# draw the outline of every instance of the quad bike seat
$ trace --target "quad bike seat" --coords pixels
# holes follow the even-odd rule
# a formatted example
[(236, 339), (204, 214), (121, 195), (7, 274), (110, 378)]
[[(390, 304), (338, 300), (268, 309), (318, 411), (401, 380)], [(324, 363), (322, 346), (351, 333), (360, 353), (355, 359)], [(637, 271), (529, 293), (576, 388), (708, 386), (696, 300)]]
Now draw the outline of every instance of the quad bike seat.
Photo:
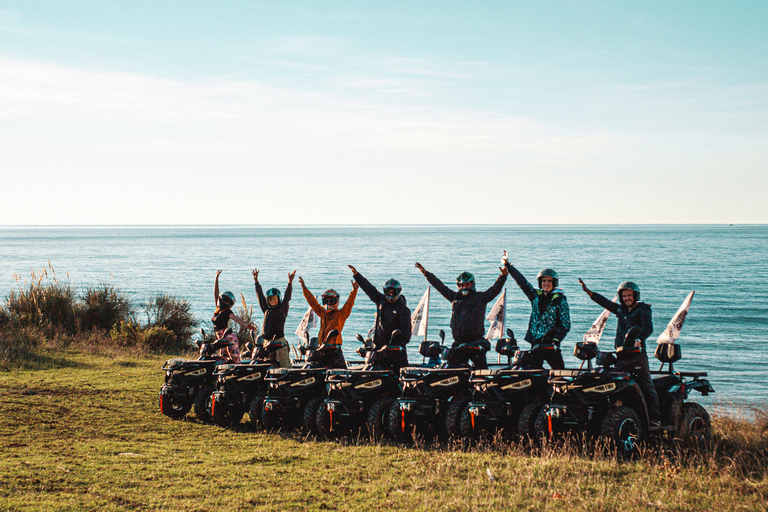
[(660, 362), (665, 363), (673, 363), (677, 361), (681, 358), (681, 349), (679, 344), (671, 343), (662, 343), (658, 344), (654, 355)]
[(594, 358), (598, 355), (598, 349), (596, 343), (584, 342), (577, 342), (574, 351), (574, 356), (578, 359), (584, 361), (590, 360)]

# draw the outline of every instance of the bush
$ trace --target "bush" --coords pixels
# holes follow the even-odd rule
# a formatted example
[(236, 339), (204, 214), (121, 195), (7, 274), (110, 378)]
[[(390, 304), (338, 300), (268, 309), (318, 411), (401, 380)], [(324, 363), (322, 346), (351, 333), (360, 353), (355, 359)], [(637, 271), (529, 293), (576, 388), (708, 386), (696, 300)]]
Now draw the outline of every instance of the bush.
[(95, 329), (108, 331), (121, 322), (129, 322), (135, 314), (134, 306), (125, 293), (109, 285), (103, 284), (96, 288), (88, 288), (82, 296), (82, 304), (78, 310), (78, 317), (81, 329), (89, 331)]
[(184, 349), (189, 348), (191, 337), (197, 322), (191, 312), (191, 304), (186, 300), (175, 297), (165, 294), (160, 294), (151, 298), (145, 307), (148, 320), (147, 327), (161, 327), (173, 333), (175, 340), (175, 346), (172, 348)]
[(20, 361), (24, 361), (31, 358), (34, 349), (39, 345), (41, 340), (44, 339), (44, 334), (34, 327), (17, 328), (12, 326), (6, 325), (0, 331), (0, 363), (14, 363)]
[(113, 326), (109, 332), (110, 338), (117, 344), (123, 346), (133, 346), (137, 345), (141, 337), (141, 331), (139, 326), (135, 322), (125, 321), (120, 321)]
[(21, 326), (34, 326), (43, 328), (47, 331), (60, 330), (71, 334), (76, 331), (76, 295), (74, 289), (67, 283), (61, 283), (54, 276), (51, 282), (46, 282), (47, 272), (43, 272), (39, 277), (33, 276), (33, 282), (27, 288), (22, 288), (17, 292), (11, 291), (6, 301), (6, 310), (11, 322)]
[(161, 352), (174, 351), (179, 348), (177, 341), (178, 339), (175, 333), (163, 327), (156, 326), (152, 326), (147, 328), (140, 333), (140, 343), (144, 349), (154, 352)]
[[(253, 305), (248, 305), (244, 297), (241, 292), (241, 303), (238, 307), (236, 313), (246, 324), (253, 322)], [(245, 345), (252, 340), (250, 333), (247, 329), (233, 322), (231, 325), (233, 326), (233, 331), (236, 335), (240, 343), (241, 347)], [(259, 333), (258, 330), (253, 332), (256, 336)]]

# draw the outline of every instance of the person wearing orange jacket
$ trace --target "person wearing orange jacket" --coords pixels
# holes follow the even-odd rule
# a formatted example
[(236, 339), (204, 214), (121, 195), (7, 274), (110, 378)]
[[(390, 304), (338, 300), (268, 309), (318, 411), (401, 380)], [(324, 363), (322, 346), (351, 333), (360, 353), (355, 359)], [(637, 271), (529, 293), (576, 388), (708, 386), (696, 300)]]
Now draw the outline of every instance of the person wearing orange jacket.
[(325, 343), (325, 339), (328, 333), (335, 329), (340, 333), (327, 343), (335, 346), (335, 352), (332, 356), (334, 365), (345, 369), (346, 363), (341, 349), (342, 339), (341, 333), (345, 323), (351, 313), (359, 286), (358, 282), (352, 281), (352, 290), (343, 307), (338, 307), (340, 295), (332, 288), (322, 294), (322, 307), (306, 286), (301, 275), (299, 281), (301, 285), (303, 294), (308, 304), (320, 319), (320, 328), (318, 339), (320, 343)]

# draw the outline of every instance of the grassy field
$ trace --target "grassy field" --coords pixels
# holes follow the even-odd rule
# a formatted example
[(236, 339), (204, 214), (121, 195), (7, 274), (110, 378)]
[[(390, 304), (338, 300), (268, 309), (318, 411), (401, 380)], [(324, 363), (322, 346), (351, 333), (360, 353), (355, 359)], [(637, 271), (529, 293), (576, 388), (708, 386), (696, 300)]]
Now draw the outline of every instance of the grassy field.
[(670, 510), (768, 510), (767, 432), (765, 420), (749, 423), (720, 418), (715, 421), (715, 447), (706, 452), (675, 455), (654, 447), (638, 462), (622, 462), (593, 452), (579, 444), (533, 450), (517, 447), (465, 450), (449, 447), (409, 447), (352, 440), (320, 442), (297, 435), (278, 435), (226, 430), (197, 422), (191, 412), (185, 421), (173, 421), (159, 414), (157, 395), (163, 379), (159, 369), (166, 356), (153, 356), (67, 351), (39, 358), (25, 369), (0, 372), (0, 510), (340, 510)]

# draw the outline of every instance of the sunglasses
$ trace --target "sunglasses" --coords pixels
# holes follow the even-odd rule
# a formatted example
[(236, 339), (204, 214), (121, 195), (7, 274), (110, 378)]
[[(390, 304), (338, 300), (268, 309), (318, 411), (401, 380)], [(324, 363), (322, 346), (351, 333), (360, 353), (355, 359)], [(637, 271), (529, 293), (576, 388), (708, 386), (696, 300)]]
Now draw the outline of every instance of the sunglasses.
[(337, 303), (338, 301), (336, 298), (332, 297), (324, 297), (322, 300), (322, 304), (325, 305), (333, 305)]

